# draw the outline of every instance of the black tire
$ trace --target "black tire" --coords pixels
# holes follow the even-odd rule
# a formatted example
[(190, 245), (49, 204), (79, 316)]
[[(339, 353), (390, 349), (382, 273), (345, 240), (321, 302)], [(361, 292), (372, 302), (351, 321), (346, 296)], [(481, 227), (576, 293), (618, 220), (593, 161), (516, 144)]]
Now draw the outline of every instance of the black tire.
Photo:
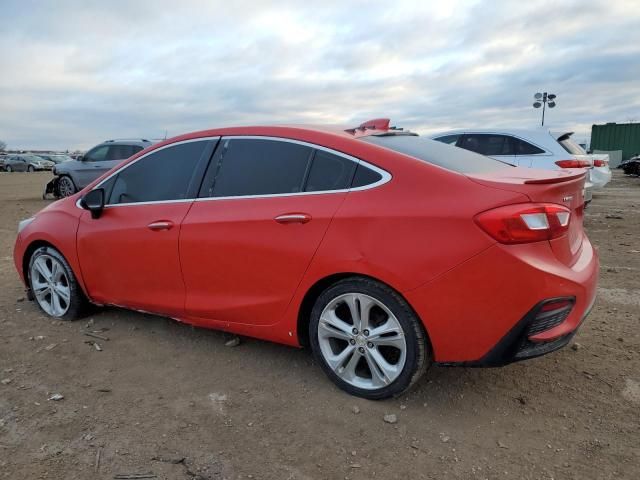
[[(431, 357), (425, 331), (420, 320), (406, 301), (395, 291), (386, 285), (369, 278), (359, 277), (352, 277), (339, 281), (327, 289), (317, 298), (311, 313), (309, 332), (311, 346), (314, 357), (329, 378), (341, 389), (352, 395), (372, 400), (378, 400), (400, 395), (408, 390), (424, 373), (431, 364)], [(326, 361), (322, 353), (318, 336), (318, 328), (321, 314), (327, 305), (336, 298), (347, 293), (357, 293), (369, 296), (384, 304), (393, 314), (401, 325), (406, 343), (406, 358), (404, 366), (398, 377), (387, 386), (376, 389), (360, 388), (352, 385), (338, 376)]]
[(35, 168), (31, 165), (29, 165), (27, 170), (29, 170), (27, 171), (31, 173), (35, 172)]
[(6, 171), (6, 172), (11, 173), (13, 171), (11, 166), (7, 166), (5, 167)]
[[(73, 180), (69, 175), (63, 175), (59, 177), (56, 187), (58, 198), (63, 198), (75, 194), (78, 190)], [(68, 184), (69, 189), (65, 189), (64, 193), (61, 189), (60, 191), (61, 183), (63, 187)], [(67, 181), (69, 183), (63, 183)]]
[(36, 249), (30, 257), (27, 275), (31, 292), (34, 292), (33, 278), (31, 273), (35, 262), (39, 257), (47, 256), (57, 260), (64, 270), (70, 292), (70, 299), (66, 311), (61, 315), (53, 315), (45, 310), (38, 300), (34, 295), (35, 302), (44, 313), (51, 317), (69, 321), (78, 319), (86, 314), (89, 306), (87, 299), (78, 283), (74, 274), (68, 263), (62, 254), (53, 247), (46, 246)]

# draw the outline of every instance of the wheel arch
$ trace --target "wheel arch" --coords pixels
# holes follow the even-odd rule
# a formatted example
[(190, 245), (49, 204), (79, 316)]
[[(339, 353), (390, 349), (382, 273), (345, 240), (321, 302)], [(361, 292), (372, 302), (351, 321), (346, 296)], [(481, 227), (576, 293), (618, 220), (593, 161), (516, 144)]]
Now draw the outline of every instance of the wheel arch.
[(388, 283), (370, 275), (354, 272), (333, 273), (318, 280), (308, 289), (303, 298), (298, 309), (297, 326), (297, 338), (300, 345), (306, 348), (309, 346), (309, 333), (310, 315), (316, 300), (322, 293), (325, 290), (335, 283), (348, 278), (360, 278), (369, 279), (382, 284), (391, 289), (406, 302), (409, 307), (419, 320), (424, 333), (427, 346), (430, 352), (432, 352), (432, 344), (424, 322), (404, 295), (397, 289)]
[(28, 244), (24, 252), (22, 259), (22, 265), (21, 265), (23, 276), (30, 300), (32, 294), (30, 286), (29, 275), (29, 266), (32, 255), (38, 248), (45, 247), (49, 247), (55, 250), (64, 257), (76, 278), (77, 283), (80, 287), (84, 295), (88, 298), (86, 290), (81, 276), (74, 268), (72, 263), (64, 253), (62, 249), (49, 241), (41, 239), (37, 239)]

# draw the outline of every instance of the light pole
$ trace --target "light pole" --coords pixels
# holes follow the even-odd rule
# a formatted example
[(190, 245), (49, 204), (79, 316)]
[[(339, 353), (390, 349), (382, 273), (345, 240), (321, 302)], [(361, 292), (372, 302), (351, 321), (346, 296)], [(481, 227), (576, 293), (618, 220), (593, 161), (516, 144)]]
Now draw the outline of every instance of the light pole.
[(555, 94), (549, 94), (546, 92), (542, 93), (536, 93), (534, 96), (535, 101), (533, 104), (533, 108), (538, 108), (543, 107), (542, 114), (542, 120), (541, 125), (544, 126), (545, 111), (547, 104), (551, 108), (555, 108), (556, 104), (555, 100), (556, 96)]

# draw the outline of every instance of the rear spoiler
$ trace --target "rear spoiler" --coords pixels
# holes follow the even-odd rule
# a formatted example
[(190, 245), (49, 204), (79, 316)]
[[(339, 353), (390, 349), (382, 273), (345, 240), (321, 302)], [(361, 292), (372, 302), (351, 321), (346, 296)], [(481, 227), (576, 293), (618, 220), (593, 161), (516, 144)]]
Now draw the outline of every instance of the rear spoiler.
[(525, 180), (524, 183), (529, 185), (534, 184), (550, 184), (561, 183), (581, 178), (586, 176), (586, 172), (576, 173), (577, 174), (566, 175), (555, 177), (540, 179), (533, 179)]
[(557, 136), (557, 141), (560, 142), (561, 142), (570, 138), (574, 133), (575, 132), (568, 132), (564, 133), (558, 137)]

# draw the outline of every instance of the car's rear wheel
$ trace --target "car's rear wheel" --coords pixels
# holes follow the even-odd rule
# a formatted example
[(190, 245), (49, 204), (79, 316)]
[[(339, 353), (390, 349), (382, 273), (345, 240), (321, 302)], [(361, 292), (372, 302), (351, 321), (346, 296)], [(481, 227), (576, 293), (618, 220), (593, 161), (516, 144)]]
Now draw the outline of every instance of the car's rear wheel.
[(35, 172), (35, 168), (31, 165), (29, 165), (28, 168), (28, 172)]
[(315, 357), (331, 380), (340, 388), (351, 394), (370, 399), (381, 399), (402, 394), (423, 374), (430, 362), (426, 336), (420, 321), (405, 300), (396, 292), (387, 286), (371, 279), (355, 277), (340, 281), (321, 293), (312, 310), (310, 328), (310, 342)]
[(67, 197), (72, 195), (76, 192), (76, 188), (71, 178), (65, 175), (60, 177), (58, 183), (58, 191), (61, 197)]
[(40, 247), (33, 252), (29, 264), (29, 282), (31, 290), (39, 307), (49, 316), (66, 320), (73, 320), (81, 316), (87, 305), (86, 299), (68, 263), (61, 253), (51, 247)]

